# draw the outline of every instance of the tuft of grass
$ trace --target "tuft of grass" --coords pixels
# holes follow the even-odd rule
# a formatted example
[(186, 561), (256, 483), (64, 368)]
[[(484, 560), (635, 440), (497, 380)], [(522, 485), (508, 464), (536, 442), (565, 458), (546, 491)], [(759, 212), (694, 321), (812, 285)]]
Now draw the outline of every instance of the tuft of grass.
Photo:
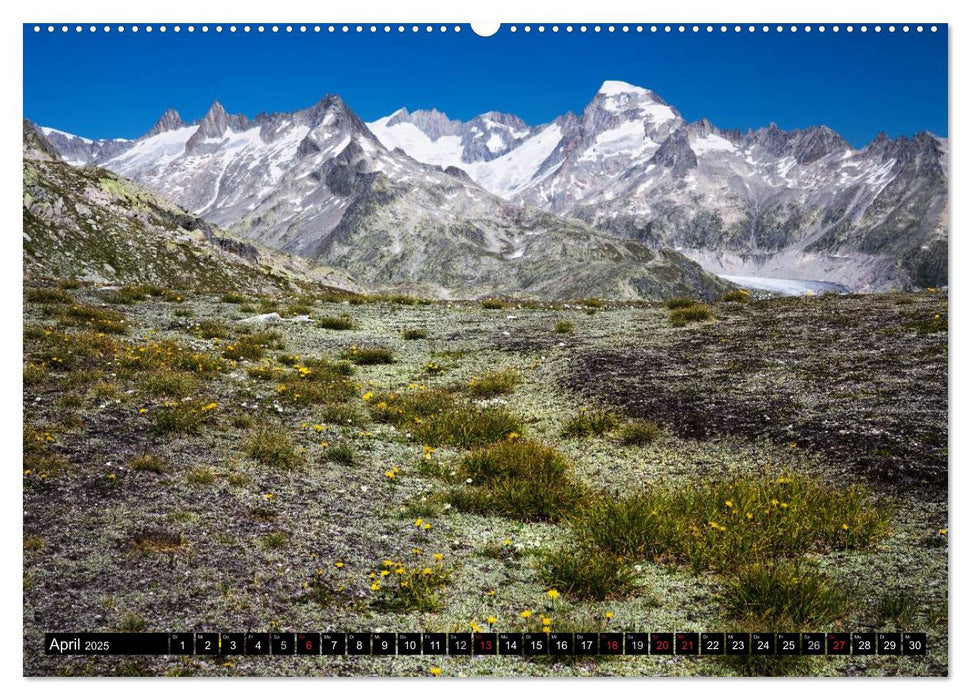
[(433, 563), (416, 562), (412, 564), (399, 561), (384, 560), (370, 573), (373, 577), (371, 587), (374, 597), (372, 604), (374, 608), (383, 612), (405, 613), (414, 611), (419, 612), (434, 612), (440, 608), (440, 591), (452, 582), (451, 571), (437, 558)]
[(286, 469), (298, 466), (303, 460), (296, 448), (289, 433), (283, 428), (279, 426), (263, 425), (251, 432), (245, 446), (246, 453), (252, 458), (269, 466)]
[(248, 298), (240, 293), (231, 291), (223, 294), (221, 297), (221, 301), (225, 303), (242, 304), (248, 303)]
[(595, 499), (573, 519), (574, 530), (599, 549), (630, 558), (648, 558), (660, 563), (682, 563), (697, 571), (727, 572), (753, 562), (766, 563), (815, 551), (865, 548), (889, 531), (890, 510), (863, 488), (853, 486), (843, 489), (832, 487), (809, 476), (786, 474), (775, 477), (701, 481), (686, 487), (665, 486), (624, 495), (610, 495)]
[(621, 444), (629, 446), (641, 446), (653, 443), (659, 439), (664, 431), (655, 423), (648, 421), (630, 421), (623, 424), (620, 428), (617, 436)]
[(24, 297), (25, 302), (44, 304), (74, 304), (74, 298), (64, 290), (60, 288), (33, 288), (25, 290)]
[(45, 540), (43, 536), (38, 535), (23, 536), (23, 547), (24, 551), (36, 552), (44, 550), (45, 545)]
[(189, 332), (194, 336), (205, 339), (213, 339), (218, 338), (225, 339), (231, 337), (231, 332), (228, 326), (224, 323), (216, 319), (202, 319), (192, 324)]
[(194, 374), (190, 372), (170, 370), (149, 371), (140, 379), (139, 386), (141, 392), (147, 396), (154, 397), (184, 398), (192, 395), (199, 386), (199, 381)]
[(524, 430), (521, 419), (503, 408), (494, 406), (480, 407), (462, 404), (455, 404), (423, 421), (416, 423), (412, 428), (412, 434), (415, 441), (432, 447), (451, 446), (466, 449), (484, 446), (521, 435)]
[(129, 326), (124, 314), (109, 309), (76, 303), (60, 311), (56, 316), (60, 325), (84, 328), (100, 333), (111, 334), (123, 334), (127, 333)]
[(707, 305), (698, 303), (690, 306), (677, 308), (673, 310), (669, 313), (669, 324), (673, 327), (683, 327), (689, 324), (704, 321), (712, 320), (714, 317), (710, 309)]
[(481, 302), (481, 307), (486, 310), (493, 310), (504, 309), (508, 307), (509, 303), (503, 300), (499, 299), (486, 299)]
[(122, 632), (134, 633), (143, 632), (146, 628), (147, 624), (145, 618), (137, 613), (129, 612), (124, 615), (118, 629)]
[(575, 324), (569, 321), (565, 320), (558, 320), (554, 326), (554, 332), (558, 334), (567, 334), (572, 333), (575, 329)]
[(183, 535), (168, 529), (147, 529), (134, 534), (131, 539), (129, 545), (130, 550), (137, 553), (173, 553), (187, 548), (188, 542)]
[(173, 433), (190, 434), (194, 435), (200, 433), (203, 426), (210, 422), (219, 406), (216, 402), (199, 399), (185, 399), (181, 400), (170, 401), (152, 412), (151, 431), (157, 435), (165, 435)]
[(392, 349), (384, 347), (364, 347), (351, 346), (341, 354), (342, 359), (349, 361), (357, 365), (368, 365), (391, 364), (394, 362)]
[(428, 337), (427, 330), (428, 329), (415, 327), (417, 328), (405, 328), (402, 332), (402, 336), (404, 340), (414, 340), (425, 339)]
[(561, 430), (562, 436), (568, 438), (581, 438), (593, 436), (601, 436), (613, 430), (620, 424), (620, 420), (616, 414), (606, 409), (597, 409), (591, 410), (581, 409), (579, 413), (568, 421)]
[(338, 316), (323, 316), (318, 322), (318, 326), (324, 329), (342, 331), (351, 330), (355, 327), (353, 319), (347, 314)]
[(947, 313), (935, 313), (930, 316), (919, 314), (910, 315), (908, 321), (901, 326), (906, 330), (913, 331), (920, 335), (926, 335), (936, 333), (948, 333), (948, 320)]
[(672, 310), (687, 308), (697, 305), (699, 303), (694, 299), (686, 297), (675, 297), (665, 301), (664, 304), (665, 308)]
[(283, 350), (284, 346), (282, 335), (277, 331), (268, 330), (248, 333), (240, 335), (237, 339), (225, 345), (222, 354), (224, 358), (235, 360), (258, 360), (264, 357), (268, 350)]
[(169, 467), (167, 461), (163, 458), (156, 455), (149, 455), (140, 455), (134, 458), (131, 463), (131, 468), (137, 471), (142, 471), (160, 474), (167, 472)]
[(722, 598), (722, 603), (729, 614), (750, 624), (759, 625), (767, 629), (821, 629), (844, 615), (848, 605), (847, 596), (807, 562), (797, 560), (772, 561), (743, 565), (730, 574)]
[(315, 411), (315, 415), (318, 420), (328, 423), (347, 425), (362, 425), (365, 421), (364, 415), (355, 407), (350, 405), (334, 403), (318, 406)]
[(598, 309), (603, 308), (606, 304), (605, 300), (595, 297), (584, 299), (580, 301), (581, 305), (589, 309)]
[(216, 472), (210, 468), (205, 466), (202, 466), (191, 469), (186, 475), (186, 480), (189, 484), (198, 486), (203, 485), (208, 485), (214, 483), (217, 477)]
[(571, 544), (546, 551), (541, 555), (539, 563), (540, 575), (545, 586), (554, 588), (564, 594), (583, 600), (603, 600), (625, 595), (632, 590), (634, 581), (634, 569), (622, 558), (608, 553), (602, 550), (581, 545), (577, 546)]
[(327, 462), (331, 462), (347, 466), (353, 466), (357, 457), (352, 447), (348, 445), (336, 445), (330, 447), (323, 452), (322, 459)]
[(285, 548), (289, 542), (289, 538), (286, 533), (279, 531), (272, 531), (259, 537), (259, 543), (262, 548), (272, 550)]
[(400, 428), (420, 423), (434, 415), (445, 411), (455, 406), (455, 400), (449, 392), (443, 389), (417, 389), (401, 392), (381, 392), (365, 397), (371, 417), (376, 421), (390, 423)]
[(354, 370), (349, 363), (315, 359), (308, 359), (302, 364), (297, 364), (276, 388), (277, 395), (280, 400), (295, 405), (304, 406), (341, 403), (345, 402), (356, 393), (356, 389), (349, 379)]
[(722, 294), (719, 301), (725, 302), (746, 303), (750, 300), (750, 292), (746, 289), (737, 289), (728, 291)]
[(880, 593), (873, 607), (873, 616), (877, 625), (883, 625), (889, 622), (894, 624), (896, 629), (907, 629), (916, 621), (921, 605), (921, 600), (917, 594), (910, 590), (903, 590), (887, 590)]
[(458, 467), (458, 474), (468, 485), (455, 490), (449, 496), (450, 502), (460, 510), (496, 515), (528, 521), (557, 521), (574, 512), (585, 498), (585, 490), (572, 479), (572, 466), (566, 458), (554, 449), (536, 442), (513, 440), (497, 443), (487, 448), (476, 450), (464, 456)]
[(513, 368), (494, 371), (480, 377), (475, 377), (468, 382), (466, 390), (471, 397), (479, 399), (487, 399), (512, 393), (521, 381), (521, 373)]

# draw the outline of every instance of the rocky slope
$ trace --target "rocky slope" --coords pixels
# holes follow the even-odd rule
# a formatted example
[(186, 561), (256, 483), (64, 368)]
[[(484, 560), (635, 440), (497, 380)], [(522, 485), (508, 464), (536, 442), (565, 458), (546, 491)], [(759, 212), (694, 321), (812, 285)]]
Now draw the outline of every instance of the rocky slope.
[(77, 168), (62, 161), (48, 138), (25, 119), (23, 131), (23, 224), (25, 277), (79, 278), (107, 284), (158, 284), (179, 288), (226, 291), (281, 292), (322, 285), (355, 291), (359, 289), (353, 278), (340, 270), (319, 266), (233, 238), (197, 216), (170, 203), (142, 186), (97, 167)]
[[(602, 234), (584, 223), (503, 199), (486, 191), (461, 170), (420, 163), (402, 151), (387, 149), (338, 96), (330, 95), (311, 107), (291, 114), (260, 115), (253, 119), (227, 113), (217, 102), (198, 123), (187, 124), (174, 112), (167, 113), (151, 131), (119, 152), (105, 144), (92, 143), (90, 153), (105, 147), (107, 155), (92, 155), (91, 162), (135, 180), (206, 219), (237, 234), (284, 251), (346, 269), (360, 281), (375, 288), (411, 284), (442, 297), (533, 294), (550, 298), (605, 296), (616, 298), (657, 298), (685, 293), (711, 298), (727, 286), (678, 253)], [(524, 137), (521, 122), (495, 115), (488, 122), (499, 125), (509, 145)], [(476, 157), (497, 140), (467, 137), (469, 157)], [(424, 126), (447, 132), (450, 124), (430, 114)]]
[(706, 120), (690, 123), (652, 91), (617, 81), (607, 81), (580, 115), (565, 114), (547, 125), (518, 128), (516, 140), (494, 140), (498, 150), (488, 153), (465, 147), (465, 140), (480, 127), (481, 118), (461, 124), (435, 112), (401, 112), (368, 125), (386, 146), (401, 148), (421, 161), (461, 168), (484, 187), (514, 203), (529, 204), (586, 221), (598, 229), (655, 246), (672, 246), (700, 262), (705, 268), (723, 274), (823, 280), (865, 291), (914, 286), (947, 285), (947, 170), (948, 142), (928, 133), (892, 140), (882, 134), (863, 149), (854, 149), (828, 127), (817, 127), (785, 132), (774, 125), (745, 133), (720, 129)]

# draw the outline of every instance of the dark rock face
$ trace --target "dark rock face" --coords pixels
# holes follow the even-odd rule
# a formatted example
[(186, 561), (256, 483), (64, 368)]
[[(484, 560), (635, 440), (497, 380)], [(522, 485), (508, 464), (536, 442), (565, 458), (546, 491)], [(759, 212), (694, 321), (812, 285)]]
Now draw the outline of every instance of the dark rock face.
[(688, 139), (688, 132), (682, 129), (673, 134), (661, 144), (650, 161), (653, 164), (669, 168), (673, 176), (679, 178), (684, 177), (688, 171), (698, 166), (697, 156), (691, 148)]

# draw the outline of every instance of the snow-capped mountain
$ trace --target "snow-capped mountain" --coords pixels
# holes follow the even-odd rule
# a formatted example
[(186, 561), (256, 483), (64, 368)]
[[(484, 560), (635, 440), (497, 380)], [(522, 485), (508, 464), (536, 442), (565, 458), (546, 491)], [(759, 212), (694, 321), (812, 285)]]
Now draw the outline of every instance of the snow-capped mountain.
[[(252, 119), (228, 113), (216, 102), (198, 122), (187, 123), (171, 110), (148, 133), (121, 148), (66, 135), (53, 145), (62, 152), (133, 179), (231, 232), (348, 270), (361, 282), (377, 285), (424, 284), (435, 294), (462, 296), (525, 292), (561, 298), (595, 295), (628, 298), (656, 298), (685, 292), (709, 297), (727, 286), (678, 253), (658, 250), (598, 232), (586, 224), (491, 194), (460, 169), (419, 162), (399, 148), (387, 148), (338, 96), (329, 95), (312, 107), (289, 114), (262, 114)], [(495, 157), (530, 140), (532, 131), (516, 118), (498, 114), (484, 115), (461, 129), (438, 113), (395, 114), (385, 121), (390, 129), (407, 123), (445, 139), (471, 160)]]
[(466, 148), (463, 141), (488, 115), (463, 123), (450, 120), (440, 112), (400, 112), (368, 124), (380, 141), (389, 148), (400, 148), (419, 161), (460, 168), (485, 188), (511, 202), (532, 205), (583, 220), (601, 230), (656, 246), (674, 246), (716, 273), (825, 280), (860, 290), (947, 284), (947, 141), (926, 133), (893, 141), (883, 136), (857, 151), (828, 127), (816, 127), (786, 132), (773, 125), (745, 133), (720, 129), (706, 120), (687, 124), (677, 111), (650, 90), (617, 81), (606, 81), (580, 116), (568, 113), (545, 125), (530, 127), (507, 115), (505, 123), (517, 123), (516, 132), (488, 132), (496, 151)]

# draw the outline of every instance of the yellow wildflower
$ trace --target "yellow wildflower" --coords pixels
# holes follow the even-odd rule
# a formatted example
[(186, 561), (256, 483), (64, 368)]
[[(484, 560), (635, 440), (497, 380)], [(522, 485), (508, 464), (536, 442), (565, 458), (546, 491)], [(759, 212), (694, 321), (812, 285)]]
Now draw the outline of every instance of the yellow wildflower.
[(433, 558), (436, 560), (440, 561), (444, 558), (443, 554), (437, 552), (433, 554)]
[(429, 672), (434, 676), (440, 676), (442, 672), (442, 668), (433, 666), (429, 668)]
[(520, 614), (521, 618), (527, 619), (531, 617), (532, 613), (530, 610), (523, 610)]
[(560, 594), (558, 590), (556, 589), (551, 589), (547, 591), (547, 595), (551, 600), (555, 600), (559, 598)]

